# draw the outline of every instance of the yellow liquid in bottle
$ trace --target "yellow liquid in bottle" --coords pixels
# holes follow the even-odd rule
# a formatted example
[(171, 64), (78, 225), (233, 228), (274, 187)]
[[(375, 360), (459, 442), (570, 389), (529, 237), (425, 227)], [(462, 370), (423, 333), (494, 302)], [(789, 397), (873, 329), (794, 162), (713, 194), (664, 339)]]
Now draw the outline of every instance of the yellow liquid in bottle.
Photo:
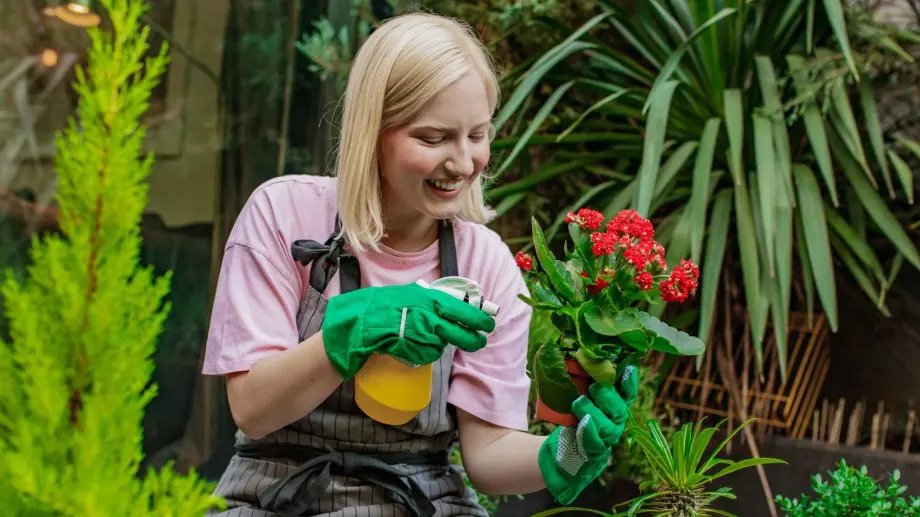
[(432, 364), (415, 367), (408, 366), (388, 355), (372, 354), (355, 377), (355, 402), (366, 415), (379, 422), (390, 425), (401, 425), (407, 423), (429, 404), (431, 397), (432, 375)]

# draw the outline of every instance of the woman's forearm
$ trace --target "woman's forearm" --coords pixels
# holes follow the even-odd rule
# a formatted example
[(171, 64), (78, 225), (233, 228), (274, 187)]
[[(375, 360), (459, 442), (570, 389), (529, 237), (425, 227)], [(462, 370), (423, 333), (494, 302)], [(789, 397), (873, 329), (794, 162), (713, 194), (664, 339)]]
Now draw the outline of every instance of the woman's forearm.
[(258, 439), (302, 418), (321, 404), (342, 382), (342, 378), (332, 365), (326, 353), (321, 331), (285, 351), (271, 355), (258, 362), (247, 372), (228, 376), (227, 387), (230, 409), (236, 424), (246, 436)]
[(517, 495), (530, 493), (545, 489), (546, 485), (538, 464), (538, 453), (546, 437), (490, 425), (459, 409), (461, 451), (464, 467), (471, 482), (479, 492), (489, 495)]

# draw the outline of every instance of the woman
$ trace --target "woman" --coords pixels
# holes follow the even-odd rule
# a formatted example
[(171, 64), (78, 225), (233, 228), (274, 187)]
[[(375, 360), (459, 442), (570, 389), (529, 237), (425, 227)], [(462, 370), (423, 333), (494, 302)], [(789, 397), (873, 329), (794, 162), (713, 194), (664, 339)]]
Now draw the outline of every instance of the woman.
[[(498, 100), (498, 83), (482, 46), (465, 26), (436, 15), (414, 14), (392, 18), (375, 30), (356, 55), (344, 101), (336, 177), (286, 176), (269, 181), (254, 192), (236, 222), (225, 249), (208, 340), (204, 374), (227, 376), (228, 401), (238, 427), (237, 450), (216, 490), (230, 505), (221, 515), (424, 516), (487, 515), (463, 483), (461, 469), (448, 463), (449, 452), (459, 438), (467, 474), (479, 491), (492, 494), (524, 494), (547, 488), (561, 503), (569, 502), (607, 466), (612, 447), (618, 443), (636, 387), (635, 373), (626, 375), (619, 389), (595, 386), (572, 407), (582, 421), (577, 429), (559, 428), (546, 438), (527, 434), (527, 406), (530, 381), (525, 371), (530, 308), (516, 297), (528, 291), (511, 253), (498, 236), (484, 226), (491, 214), (482, 201), (481, 175), (489, 159), (492, 117)], [(432, 402), (404, 426), (388, 426), (368, 418), (354, 403), (354, 376), (371, 353), (384, 353), (414, 364), (433, 364)], [(475, 280), (502, 310), (495, 320), (477, 308), (414, 282), (457, 275)]]

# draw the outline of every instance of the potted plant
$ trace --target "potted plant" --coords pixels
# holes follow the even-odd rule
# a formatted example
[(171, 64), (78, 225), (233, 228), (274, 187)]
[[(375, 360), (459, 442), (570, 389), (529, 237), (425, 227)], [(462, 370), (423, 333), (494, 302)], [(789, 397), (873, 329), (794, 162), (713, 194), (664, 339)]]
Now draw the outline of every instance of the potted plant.
[(542, 229), (536, 219), (531, 219), (535, 258), (520, 251), (516, 256), (517, 265), (525, 271), (531, 290), (530, 296), (519, 296), (542, 316), (549, 315), (550, 324), (542, 343), (532, 349), (530, 361), (537, 389), (536, 417), (558, 425), (575, 426), (577, 421), (570, 408), (573, 401), (587, 390), (592, 381), (611, 387), (627, 365), (636, 365), (651, 350), (680, 355), (699, 355), (705, 350), (702, 341), (670, 326), (640, 308), (645, 304), (668, 302), (683, 303), (698, 288), (699, 268), (690, 261), (681, 259), (669, 271), (663, 246), (655, 240), (654, 225), (634, 210), (621, 210), (609, 221), (597, 210), (583, 208), (566, 216), (571, 243), (565, 242), (565, 261), (558, 260), (549, 249)]
[(789, 498), (778, 494), (775, 499), (781, 511), (788, 517), (847, 515), (856, 515), (870, 517), (920, 517), (920, 498), (913, 496), (904, 496), (907, 487), (900, 483), (900, 472), (896, 468), (891, 474), (886, 485), (882, 485), (877, 479), (870, 475), (865, 464), (859, 470), (842, 459), (837, 464), (837, 469), (829, 472), (827, 481), (819, 473), (811, 477), (813, 494), (802, 494), (797, 498)]

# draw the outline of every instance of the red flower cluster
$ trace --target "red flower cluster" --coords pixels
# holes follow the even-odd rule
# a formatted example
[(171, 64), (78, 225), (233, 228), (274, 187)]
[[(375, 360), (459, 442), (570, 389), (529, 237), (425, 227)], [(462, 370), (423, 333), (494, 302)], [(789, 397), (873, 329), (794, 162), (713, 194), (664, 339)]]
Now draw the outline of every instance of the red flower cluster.
[(685, 301), (689, 296), (695, 292), (699, 284), (699, 270), (697, 266), (686, 259), (682, 259), (679, 265), (673, 269), (668, 279), (661, 282), (660, 287), (662, 298), (665, 302), (676, 302), (681, 303)]
[(625, 235), (643, 241), (652, 240), (654, 236), (654, 228), (650, 221), (639, 215), (638, 212), (632, 209), (627, 209), (619, 212), (607, 225), (607, 232), (622, 236)]
[[(685, 259), (663, 280), (667, 267), (665, 248), (654, 239), (655, 231), (653, 224), (633, 209), (621, 210), (604, 227), (604, 216), (600, 211), (584, 208), (566, 215), (565, 224), (575, 223), (590, 236), (592, 254), (596, 257), (616, 256), (612, 264), (614, 268), (634, 267), (634, 280), (641, 291), (651, 291), (659, 280), (658, 286), (663, 300), (667, 302), (683, 302), (696, 291), (699, 284), (699, 270), (696, 265)], [(617, 275), (615, 270), (605, 266), (592, 283), (587, 272), (583, 271), (579, 274), (590, 281), (585, 283), (588, 294), (595, 295), (606, 289)], [(534, 267), (533, 257), (518, 251), (515, 258), (518, 267), (531, 272)]]
[(519, 251), (515, 256), (515, 260), (518, 267), (525, 270), (530, 271), (532, 270), (534, 265), (533, 258), (523, 252)]
[(575, 212), (569, 212), (565, 219), (565, 223), (569, 224), (573, 222), (577, 223), (581, 229), (596, 230), (603, 224), (604, 218), (603, 214), (596, 210), (586, 208), (582, 208)]

